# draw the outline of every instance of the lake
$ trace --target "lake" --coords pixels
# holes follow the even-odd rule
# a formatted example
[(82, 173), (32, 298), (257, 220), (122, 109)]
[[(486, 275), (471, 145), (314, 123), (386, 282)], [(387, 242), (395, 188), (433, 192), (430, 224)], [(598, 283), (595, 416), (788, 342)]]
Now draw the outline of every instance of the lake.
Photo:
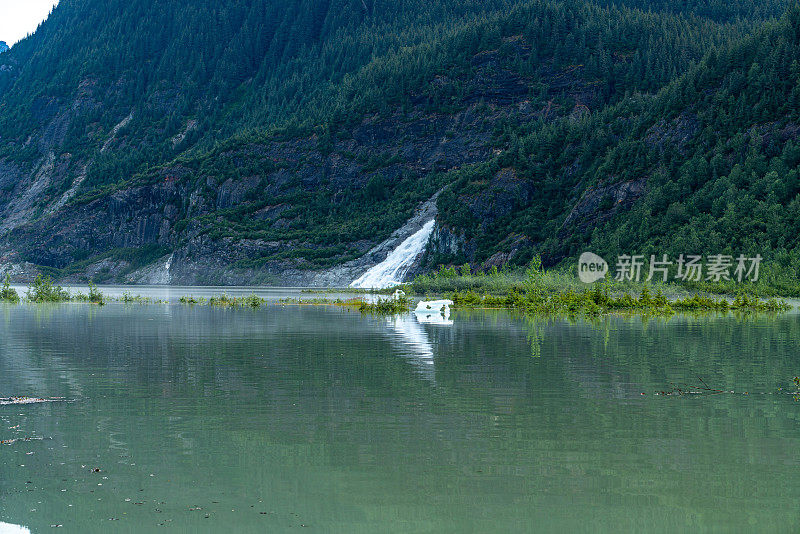
[(417, 319), (413, 314), (384, 318), (326, 306), (283, 306), (274, 302), (259, 309), (223, 309), (175, 304), (0, 305), (0, 396), (63, 397), (63, 402), (0, 405), (0, 440), (19, 440), (0, 448), (0, 532), (48, 532), (57, 524), (66, 532), (266, 532), (679, 532), (797, 532), (800, 527), (800, 402), (794, 401), (792, 378), (800, 373), (800, 314), (776, 317), (677, 316), (667, 320), (612, 316), (593, 321), (560, 319), (538, 320), (502, 312), (454, 312), (450, 321)]

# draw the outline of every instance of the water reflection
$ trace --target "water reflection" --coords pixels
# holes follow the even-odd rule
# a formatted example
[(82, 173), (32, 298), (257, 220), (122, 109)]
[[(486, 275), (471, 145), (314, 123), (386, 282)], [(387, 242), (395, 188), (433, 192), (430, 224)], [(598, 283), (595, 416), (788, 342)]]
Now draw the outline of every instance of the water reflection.
[(30, 534), (30, 530), (27, 528), (22, 526), (0, 522), (0, 534)]
[[(0, 446), (0, 519), (43, 533), (63, 522), (65, 532), (100, 533), (112, 526), (148, 533), (168, 527), (189, 532), (286, 532), (308, 524), (313, 531), (352, 534), (378, 532), (563, 532), (592, 530), (599, 532), (731, 531), (800, 532), (800, 436), (797, 425), (798, 404), (775, 391), (799, 373), (800, 323), (797, 316), (741, 322), (731, 318), (677, 318), (645, 324), (635, 319), (608, 317), (596, 322), (555, 320), (529, 321), (515, 314), (455, 311), (456, 326), (441, 329), (451, 318), (410, 314), (386, 320), (331, 307), (268, 306), (257, 310), (175, 306), (128, 306), (112, 303), (100, 310), (77, 304), (49, 308), (13, 307), (0, 323), (0, 395), (66, 396), (75, 402), (0, 407), (0, 439), (43, 438)], [(745, 396), (655, 397), (652, 391), (698, 377), (715, 387), (751, 393)], [(531, 359), (531, 344), (542, 357)]]
[(449, 307), (444, 307), (441, 312), (437, 310), (425, 311), (416, 310), (414, 314), (418, 322), (425, 324), (429, 324), (441, 326), (452, 326), (453, 322), (450, 318), (451, 313)]
[(404, 314), (390, 317), (386, 319), (388, 325), (402, 338), (404, 345), (410, 351), (404, 351), (406, 358), (425, 379), (435, 382), (434, 352), (433, 347), (427, 334), (418, 320), (413, 314)]

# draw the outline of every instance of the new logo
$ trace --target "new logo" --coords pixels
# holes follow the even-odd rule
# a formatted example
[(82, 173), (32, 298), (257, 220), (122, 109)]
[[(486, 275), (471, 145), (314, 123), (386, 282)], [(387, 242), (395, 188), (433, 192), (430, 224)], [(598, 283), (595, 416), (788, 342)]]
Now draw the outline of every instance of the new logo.
[(580, 256), (578, 264), (578, 274), (579, 278), (583, 283), (590, 284), (602, 279), (605, 277), (609, 270), (609, 265), (602, 257), (590, 252), (585, 252)]

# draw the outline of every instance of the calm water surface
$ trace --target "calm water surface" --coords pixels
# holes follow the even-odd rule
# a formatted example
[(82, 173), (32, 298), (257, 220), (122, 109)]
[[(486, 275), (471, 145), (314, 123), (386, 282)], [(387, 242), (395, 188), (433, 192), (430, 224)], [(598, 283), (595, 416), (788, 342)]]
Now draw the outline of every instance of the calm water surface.
[[(613, 317), (594, 322), (534, 321), (513, 314), (455, 312), (452, 325), (424, 324), (411, 315), (384, 319), (327, 307), (268, 306), (259, 310), (113, 303), (101, 308), (81, 304), (0, 306), (0, 396), (66, 397), (70, 402), (0, 406), (0, 440), (42, 438), (0, 446), (0, 522), (43, 533), (60, 524), (64, 532), (284, 532), (683, 532), (798, 532), (800, 525), (800, 406), (790, 395), (792, 377), (800, 374), (800, 318), (676, 317), (666, 321)], [(701, 385), (698, 377), (725, 395), (654, 396), (681, 383)]]

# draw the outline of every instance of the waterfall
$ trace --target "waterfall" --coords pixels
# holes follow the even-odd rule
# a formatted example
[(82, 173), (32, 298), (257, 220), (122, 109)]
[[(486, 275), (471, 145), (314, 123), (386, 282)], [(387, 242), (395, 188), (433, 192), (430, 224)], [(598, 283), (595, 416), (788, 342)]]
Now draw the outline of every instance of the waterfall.
[(365, 274), (350, 284), (350, 287), (366, 289), (381, 289), (398, 285), (404, 282), (405, 277), (419, 256), (424, 250), (433, 231), (435, 224), (435, 219), (427, 223), (417, 232), (405, 240), (394, 250), (388, 256), (384, 261), (368, 270)]

